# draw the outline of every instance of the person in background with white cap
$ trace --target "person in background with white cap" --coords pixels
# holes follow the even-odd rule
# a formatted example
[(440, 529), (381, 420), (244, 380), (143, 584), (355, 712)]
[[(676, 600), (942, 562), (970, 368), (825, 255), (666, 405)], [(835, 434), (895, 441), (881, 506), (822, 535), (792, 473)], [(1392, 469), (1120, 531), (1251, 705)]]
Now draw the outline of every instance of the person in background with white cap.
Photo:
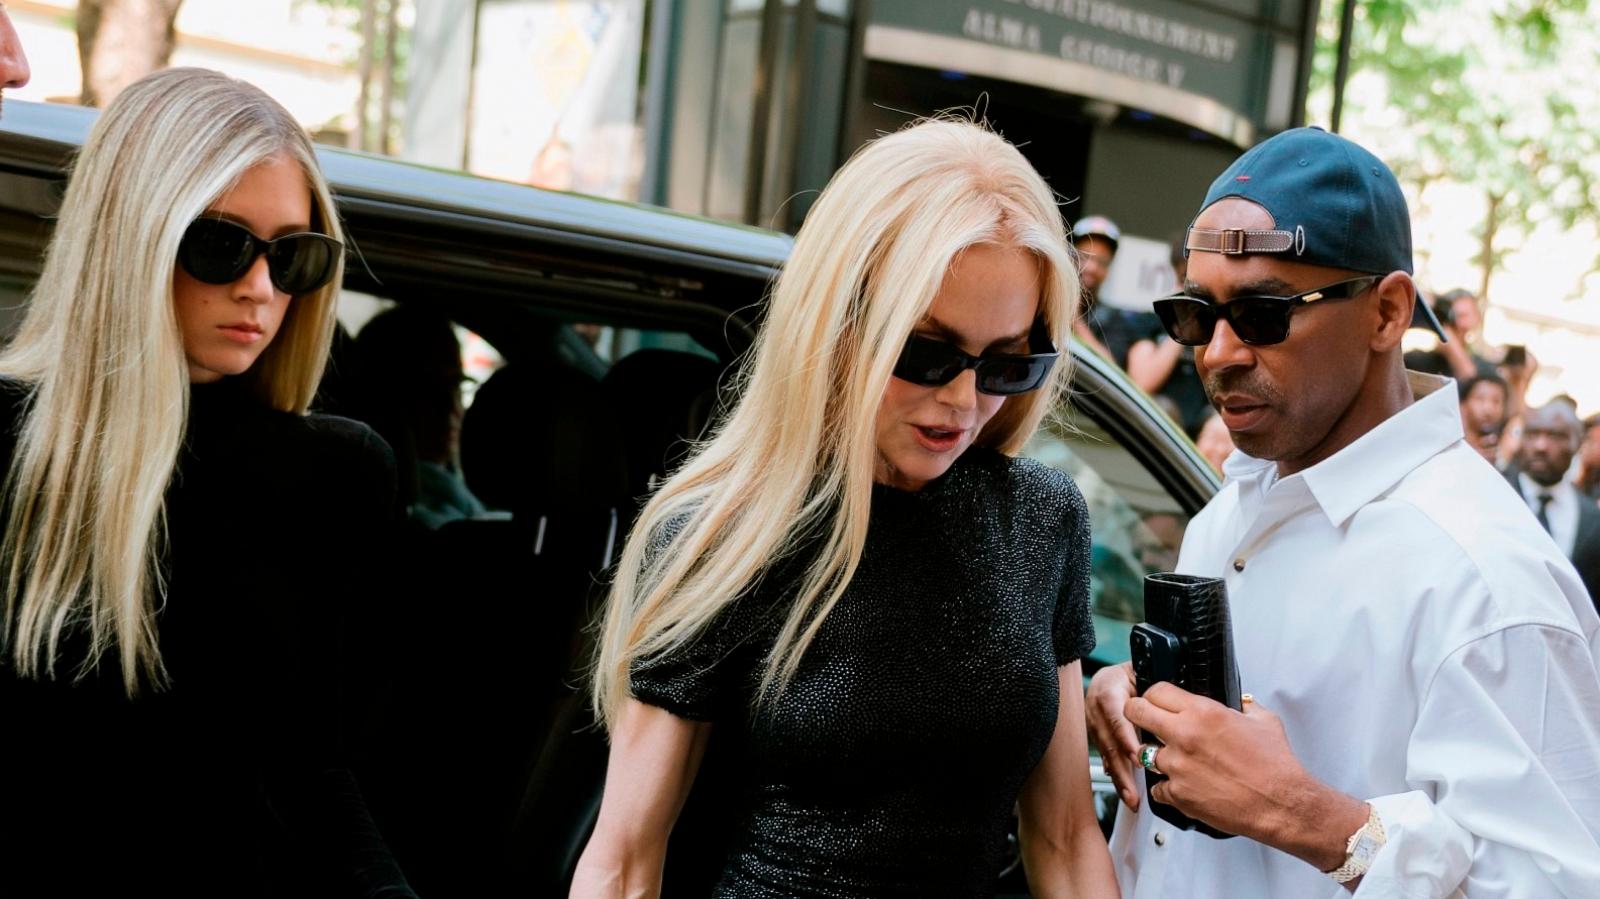
[(1099, 320), (1098, 292), (1106, 279), (1120, 240), (1120, 229), (1108, 218), (1096, 215), (1083, 218), (1074, 224), (1071, 236), (1078, 264), (1081, 302), (1079, 317), (1074, 324), (1074, 336), (1102, 356), (1115, 362), (1120, 368), (1125, 362), (1126, 347), (1120, 361), (1108, 343)]
[[(1206, 397), (1195, 366), (1195, 350), (1169, 338), (1156, 315), (1152, 313), (1147, 316), (1154, 324), (1144, 328), (1128, 349), (1126, 371), (1135, 385), (1159, 401), (1164, 400), (1173, 411), (1172, 417), (1196, 442), (1204, 456), (1206, 447), (1201, 437), (1209, 436), (1215, 447), (1217, 440), (1227, 441), (1225, 429), (1218, 436), (1219, 425), (1212, 425), (1212, 435), (1203, 435), (1206, 424), (1216, 416)], [(1183, 290), (1188, 255), (1181, 235), (1172, 242), (1170, 259), (1176, 278), (1176, 290)]]
[[(1177, 570), (1226, 580), (1241, 682), (1254, 696), (1241, 713), (1163, 682), (1137, 698), (1128, 665), (1102, 669), (1088, 690), (1088, 724), (1124, 800), (1110, 847), (1125, 897), (1357, 897), (1508, 899), (1600, 897), (1600, 621), (1576, 572), (1502, 477), (1464, 442), (1456, 392), (1445, 378), (1404, 371), (1400, 343), (1417, 307), (1407, 206), (1390, 169), (1360, 146), (1317, 129), (1294, 129), (1249, 150), (1215, 181), (1188, 233), (1189, 266), (1184, 292), (1154, 304), (1172, 338), (1197, 348), (1197, 368), (1238, 449), (1225, 463), (1225, 486), (1187, 529)], [(1221, 840), (1174, 828), (1150, 812), (1140, 766), (1169, 776), (1148, 795), (1237, 838)]]
[[(1159, 318), (1152, 312), (1118, 307), (1098, 302), (1098, 291), (1104, 283), (1121, 239), (1120, 228), (1105, 216), (1092, 215), (1079, 220), (1073, 227), (1073, 240), (1080, 266), (1080, 277), (1084, 286), (1085, 310), (1075, 331), (1079, 338), (1128, 373), (1133, 382), (1190, 435), (1198, 434), (1202, 411), (1208, 407), (1190, 361), (1181, 366), (1170, 364), (1156, 377), (1147, 351), (1154, 341), (1166, 341)], [(1192, 361), (1192, 351), (1179, 347), (1184, 350)]]
[(1074, 224), (1072, 234), (1073, 245), (1079, 260), (1079, 273), (1082, 290), (1087, 300), (1096, 298), (1107, 277), (1121, 238), (1120, 228), (1106, 216), (1092, 215), (1080, 219)]

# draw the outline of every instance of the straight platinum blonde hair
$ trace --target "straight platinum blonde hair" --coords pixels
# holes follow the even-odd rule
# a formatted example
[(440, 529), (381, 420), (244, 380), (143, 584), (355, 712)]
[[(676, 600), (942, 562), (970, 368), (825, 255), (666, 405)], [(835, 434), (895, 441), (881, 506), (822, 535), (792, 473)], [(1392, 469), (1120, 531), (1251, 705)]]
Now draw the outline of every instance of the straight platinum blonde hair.
[(983, 126), (966, 121), (926, 120), (865, 146), (836, 174), (810, 211), (771, 295), (767, 319), (742, 375), (740, 399), (716, 432), (647, 502), (622, 553), (601, 629), (592, 687), (596, 710), (609, 728), (629, 694), (629, 673), (634, 662), (674, 651), (699, 634), (776, 560), (811, 538), (819, 548), (804, 575), (763, 674), (758, 701), (782, 693), (823, 622), (853, 578), (865, 544), (876, 456), (875, 421), (896, 360), (909, 335), (928, 310), (953, 262), (964, 249), (980, 244), (1027, 249), (1041, 264), (1040, 314), (1062, 357), (1045, 389), (1008, 399), (974, 441), (1010, 454), (1019, 450), (1058, 401), (1070, 374), (1065, 348), (1078, 304), (1078, 283), (1056, 198), (1015, 147)]
[[(187, 227), (256, 164), (281, 155), (300, 163), (312, 198), (312, 228), (342, 240), (337, 214), (308, 135), (279, 104), (253, 85), (207, 70), (179, 68), (153, 74), (128, 87), (102, 112), (78, 158), (19, 334), (0, 356), (0, 376), (20, 382), (29, 396), (5, 486), (5, 529), (0, 548), (5, 618), (0, 623), (0, 643), (22, 677), (54, 677), (66, 636), (84, 633), (88, 649), (75, 677), (87, 676), (114, 649), (127, 695), (166, 684), (154, 617), (164, 593), (165, 494), (173, 475), (187, 423), (190, 377), (174, 305), (174, 275), (179, 242)], [(314, 396), (331, 341), (341, 270), (327, 287), (292, 301), (277, 337), (242, 377), (258, 400), (275, 409), (303, 414)]]

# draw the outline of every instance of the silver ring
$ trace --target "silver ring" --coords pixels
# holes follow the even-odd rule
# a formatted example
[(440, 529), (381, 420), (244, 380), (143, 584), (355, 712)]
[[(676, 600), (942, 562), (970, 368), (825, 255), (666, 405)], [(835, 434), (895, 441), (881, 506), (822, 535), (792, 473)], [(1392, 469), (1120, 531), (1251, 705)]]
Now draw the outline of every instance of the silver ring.
[(1148, 771), (1157, 774), (1164, 774), (1157, 766), (1156, 761), (1157, 753), (1160, 747), (1150, 744), (1146, 744), (1140, 747), (1138, 758), (1139, 764)]

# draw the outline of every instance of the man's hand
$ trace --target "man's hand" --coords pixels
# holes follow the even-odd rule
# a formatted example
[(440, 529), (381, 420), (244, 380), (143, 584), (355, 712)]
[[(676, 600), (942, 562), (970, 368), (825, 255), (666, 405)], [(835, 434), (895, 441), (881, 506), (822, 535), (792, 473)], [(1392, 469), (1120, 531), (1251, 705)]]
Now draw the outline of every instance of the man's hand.
[(1119, 665), (1102, 668), (1092, 679), (1086, 695), (1086, 715), (1089, 732), (1101, 756), (1104, 768), (1111, 777), (1122, 801), (1135, 811), (1139, 808), (1140, 794), (1134, 781), (1133, 768), (1140, 744), (1136, 730), (1124, 717), (1124, 704), (1136, 695), (1131, 661)]
[(1139, 388), (1149, 394), (1154, 394), (1164, 386), (1171, 377), (1186, 347), (1163, 335), (1159, 340), (1142, 339), (1134, 343), (1129, 351), (1127, 370), (1130, 377)]
[(1152, 798), (1223, 831), (1244, 836), (1296, 856), (1325, 872), (1343, 864), (1348, 837), (1363, 825), (1367, 817), (1366, 803), (1333, 790), (1310, 775), (1295, 757), (1279, 717), (1255, 703), (1246, 703), (1244, 713), (1163, 682), (1125, 703), (1125, 718), (1134, 726), (1149, 731), (1163, 742), (1154, 764), (1170, 779), (1153, 787)]
[(1441, 343), (1439, 349), (1450, 366), (1452, 376), (1462, 383), (1476, 375), (1477, 369), (1465, 336), (1453, 323), (1443, 323), (1442, 326), (1447, 336), (1447, 340)]
[(1505, 412), (1508, 429), (1513, 422), (1520, 424), (1520, 419), (1527, 408), (1526, 395), (1530, 384), (1539, 367), (1538, 361), (1532, 352), (1527, 352), (1523, 363), (1519, 365), (1500, 365), (1500, 371), (1507, 383), (1508, 395)]
[(1530, 352), (1526, 352), (1523, 363), (1513, 365), (1501, 363), (1500, 370), (1514, 399), (1525, 394), (1528, 386), (1539, 367), (1538, 359)]

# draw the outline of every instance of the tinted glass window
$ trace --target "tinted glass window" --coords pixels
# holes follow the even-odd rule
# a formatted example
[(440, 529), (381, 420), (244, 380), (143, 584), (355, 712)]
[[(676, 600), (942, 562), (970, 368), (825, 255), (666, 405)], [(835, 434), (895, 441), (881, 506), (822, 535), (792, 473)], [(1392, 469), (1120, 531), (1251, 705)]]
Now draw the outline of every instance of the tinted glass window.
[(1090, 512), (1092, 533), (1091, 588), (1097, 643), (1089, 668), (1128, 660), (1128, 634), (1133, 624), (1143, 620), (1143, 577), (1149, 573), (1173, 570), (1189, 518), (1182, 507), (1133, 455), (1085, 416), (1077, 415), (1045, 424), (1026, 448), (1024, 453), (1071, 475), (1082, 491)]
[(596, 495), (640, 496), (677, 461), (714, 411), (721, 361), (686, 333), (588, 322), (561, 322), (527, 310), (525, 315), (482, 319), (492, 333), (480, 334), (465, 323), (478, 320), (471, 303), (453, 307), (395, 301), (346, 290), (339, 304), (340, 334), (319, 403), (320, 410), (357, 418), (371, 425), (395, 450), (402, 501), (412, 522), (432, 530), (456, 519), (507, 516), (529, 492), (549, 498), (550, 490), (530, 484), (529, 466), (548, 469), (540, 476), (576, 484), (598, 473), (582, 464), (611, 453), (624, 461), (598, 471), (618, 486), (592, 484)]

